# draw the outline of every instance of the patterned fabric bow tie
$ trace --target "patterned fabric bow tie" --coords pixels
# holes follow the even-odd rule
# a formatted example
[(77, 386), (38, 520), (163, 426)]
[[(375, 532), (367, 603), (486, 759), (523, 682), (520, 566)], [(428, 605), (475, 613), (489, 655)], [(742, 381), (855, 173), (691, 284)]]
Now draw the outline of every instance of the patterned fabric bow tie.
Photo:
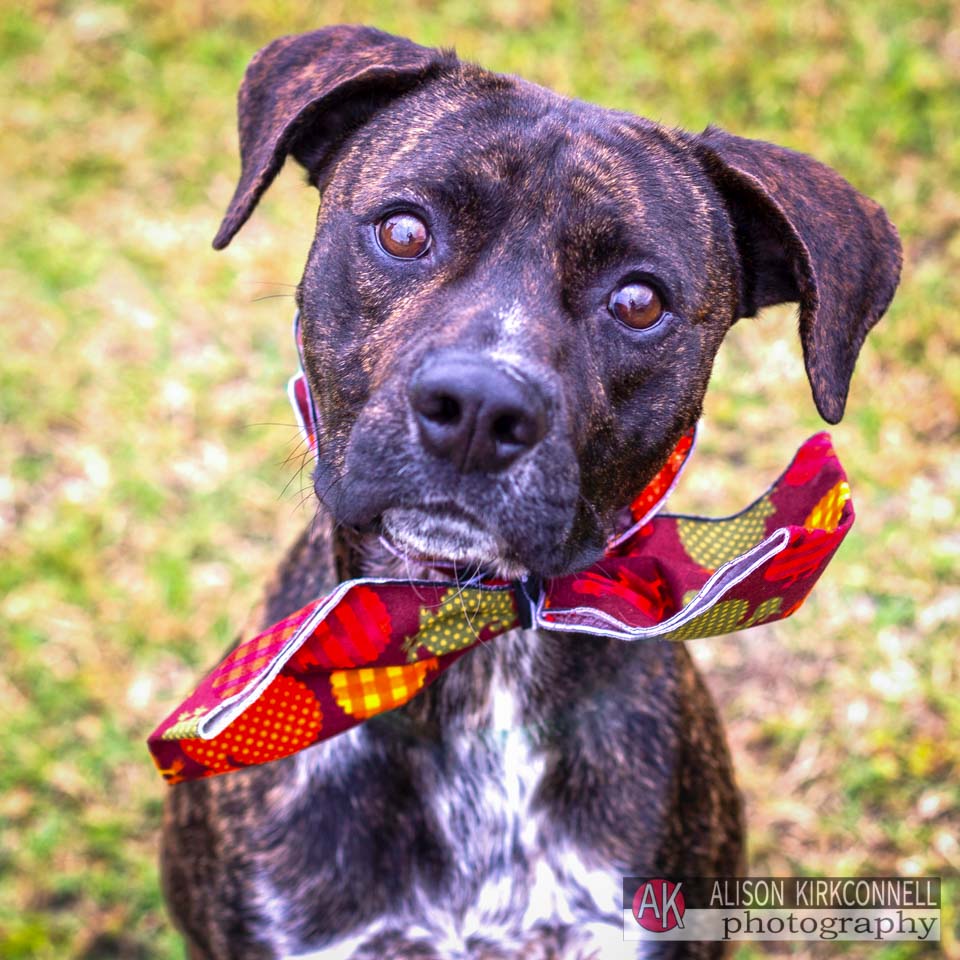
[[(518, 626), (603, 636), (629, 641), (651, 639), (685, 640), (727, 633), (789, 616), (801, 605), (853, 523), (854, 511), (846, 478), (826, 432), (813, 436), (800, 449), (784, 474), (756, 502), (732, 517), (713, 519), (659, 513), (695, 445), (693, 430), (682, 438), (660, 472), (631, 504), (629, 526), (609, 542), (604, 558), (586, 570), (541, 582), (476, 581), (468, 583), (363, 578), (345, 582), (234, 649), (149, 737), (148, 746), (161, 773), (170, 784), (219, 774), (285, 757), (344, 731), (369, 718), (407, 702), (472, 648)], [(288, 390), (308, 441), (315, 450), (317, 431), (312, 399), (301, 369)]]

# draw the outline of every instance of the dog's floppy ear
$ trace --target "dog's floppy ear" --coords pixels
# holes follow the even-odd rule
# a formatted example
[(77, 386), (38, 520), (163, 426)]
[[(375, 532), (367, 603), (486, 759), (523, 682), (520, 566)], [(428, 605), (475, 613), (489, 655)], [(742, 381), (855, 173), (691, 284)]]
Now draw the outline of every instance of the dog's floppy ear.
[(213, 244), (215, 249), (223, 249), (246, 221), (290, 153), (306, 165), (329, 151), (353, 129), (391, 99), (408, 90), (456, 59), (453, 55), (363, 26), (334, 26), (303, 34), (279, 38), (258, 52), (248, 66), (238, 97), (239, 134), (242, 169), (238, 185)]
[(805, 155), (772, 144), (737, 137), (710, 126), (692, 141), (709, 176), (724, 196), (734, 225), (742, 270), (740, 316), (753, 316), (759, 308), (777, 303), (799, 301), (800, 332), (806, 369), (818, 411), (828, 423), (841, 420), (855, 363), (865, 337), (887, 309), (900, 278), (901, 250), (898, 234), (879, 205), (858, 192), (833, 170)]

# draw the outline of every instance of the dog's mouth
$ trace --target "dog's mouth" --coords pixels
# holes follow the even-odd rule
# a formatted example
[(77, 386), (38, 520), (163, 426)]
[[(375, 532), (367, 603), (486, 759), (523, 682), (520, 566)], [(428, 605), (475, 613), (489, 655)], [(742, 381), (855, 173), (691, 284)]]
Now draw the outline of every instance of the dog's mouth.
[(525, 577), (529, 571), (509, 557), (503, 540), (477, 517), (451, 501), (436, 501), (417, 506), (390, 507), (381, 516), (381, 536), (387, 547), (403, 559), (421, 565), (452, 568), (457, 574), (469, 578), (484, 576), (514, 579)]

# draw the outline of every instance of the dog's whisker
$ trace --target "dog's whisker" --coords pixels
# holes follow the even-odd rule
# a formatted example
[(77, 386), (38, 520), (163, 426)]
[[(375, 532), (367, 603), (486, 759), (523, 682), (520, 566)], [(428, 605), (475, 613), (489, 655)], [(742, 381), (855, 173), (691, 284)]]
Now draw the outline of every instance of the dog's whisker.
[(266, 426), (288, 427), (299, 431), (299, 424), (287, 422), (261, 421), (251, 421), (241, 425), (242, 429), (247, 429), (255, 427)]
[[(460, 582), (459, 571), (456, 567), (454, 572), (456, 587), (456, 596), (461, 608), (466, 623), (468, 628), (473, 635), (479, 646), (483, 647), (486, 646), (481, 640), (480, 636), (474, 625), (474, 621), (467, 610), (463, 595), (463, 587)], [(477, 608), (474, 612), (474, 619), (478, 614), (480, 609), (479, 604)]]
[(308, 501), (310, 501), (312, 497), (312, 491), (301, 489), (299, 499), (292, 508), (291, 514), (295, 514), (301, 510)]
[(599, 526), (603, 527), (603, 519), (601, 515), (594, 504), (593, 504), (581, 493), (578, 494), (578, 498), (594, 516)]
[[(308, 462), (309, 451), (304, 451), (300, 456), (300, 465), (284, 486), (277, 499), (283, 499), (286, 495), (291, 486), (295, 481), (299, 483), (299, 493), (302, 495), (304, 491), (303, 474)], [(283, 466), (287, 466), (296, 456), (296, 452), (284, 461)]]
[(298, 469), (302, 470), (308, 457), (310, 451), (306, 449), (304, 442), (297, 444), (279, 465), (282, 468), (287, 467), (298, 459), (300, 462)]
[(283, 293), (279, 293), (277, 294), (268, 294), (252, 298), (250, 302), (256, 303), (268, 300), (282, 298), (291, 299), (295, 299), (295, 294)]
[(422, 603), (427, 601), (427, 596), (414, 581), (411, 566), (410, 558), (404, 553), (404, 562), (407, 574), (407, 581), (418, 600)]
[(308, 446), (307, 441), (303, 438), (299, 438), (297, 439), (293, 439), (289, 442), (291, 446), (290, 452), (287, 457), (298, 456), (308, 451)]

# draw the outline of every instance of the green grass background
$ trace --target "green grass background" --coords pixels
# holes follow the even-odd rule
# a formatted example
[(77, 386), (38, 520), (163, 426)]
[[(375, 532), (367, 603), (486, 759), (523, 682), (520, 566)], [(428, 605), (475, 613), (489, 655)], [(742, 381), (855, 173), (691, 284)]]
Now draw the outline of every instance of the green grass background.
[[(316, 199), (290, 166), (229, 251), (217, 255), (208, 246), (237, 175), (234, 95), (248, 57), (274, 36), (340, 21), (367, 21), (582, 97), (696, 130), (710, 122), (813, 153), (885, 205), (905, 239), (905, 279), (892, 310), (865, 346), (836, 445), (850, 472), (860, 519), (821, 586), (797, 616), (777, 626), (695, 644), (728, 725), (750, 821), (750, 870), (757, 874), (932, 873), (954, 878), (960, 866), (960, 708), (957, 655), (960, 464), (956, 439), (960, 393), (960, 19), (954, 4), (932, 0), (670, 2), (409, 0), (402, 4), (161, 0), (61, 3), (30, 1), (0, 10), (1, 171), (0, 344), (0, 958), (181, 958), (159, 898), (155, 861), (163, 785), (152, 770), (142, 739), (225, 646), (257, 597), (260, 583), (307, 515), (283, 384), (294, 363), (290, 298), (310, 239)], [(735, 327), (718, 360), (699, 460), (673, 502), (681, 509), (732, 510), (748, 502), (779, 470), (804, 436), (820, 428), (802, 371), (793, 311), (781, 308)], [(798, 956), (913, 957), (915, 946), (768, 947)], [(943, 949), (960, 958), (949, 905)]]

